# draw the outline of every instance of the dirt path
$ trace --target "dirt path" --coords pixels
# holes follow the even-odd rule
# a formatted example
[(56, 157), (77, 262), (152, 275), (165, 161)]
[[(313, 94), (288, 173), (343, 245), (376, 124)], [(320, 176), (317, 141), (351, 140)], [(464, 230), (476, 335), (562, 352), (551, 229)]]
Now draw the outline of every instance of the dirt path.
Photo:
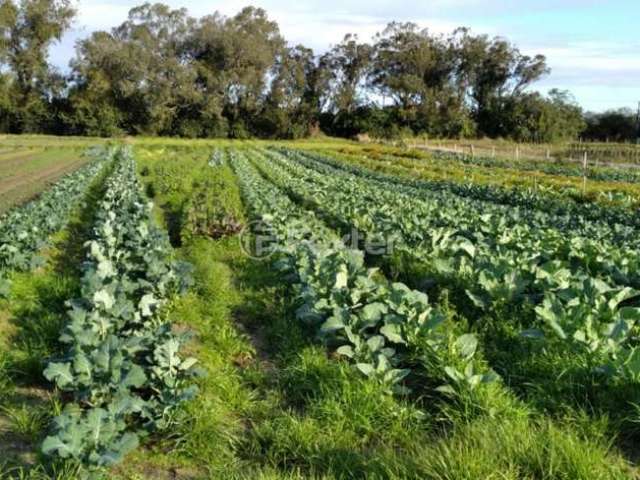
[(43, 162), (48, 162), (47, 158), (44, 159), (39, 155), (43, 152), (31, 152), (27, 153), (24, 153), (18, 156), (12, 156), (9, 158), (0, 159), (0, 182), (17, 174), (26, 173), (34, 169), (38, 169), (38, 166)]
[(44, 152), (40, 149), (11, 148), (5, 149), (0, 149), (0, 167), (5, 167), (6, 163), (11, 161), (17, 158), (22, 158), (26, 156), (30, 156), (36, 154)]
[(3, 194), (12, 190), (20, 187), (25, 184), (31, 184), (35, 182), (46, 181), (57, 178), (74, 169), (84, 162), (79, 159), (69, 164), (59, 165), (53, 165), (47, 169), (41, 170), (36, 173), (29, 173), (15, 176), (5, 182), (0, 182), (0, 194)]

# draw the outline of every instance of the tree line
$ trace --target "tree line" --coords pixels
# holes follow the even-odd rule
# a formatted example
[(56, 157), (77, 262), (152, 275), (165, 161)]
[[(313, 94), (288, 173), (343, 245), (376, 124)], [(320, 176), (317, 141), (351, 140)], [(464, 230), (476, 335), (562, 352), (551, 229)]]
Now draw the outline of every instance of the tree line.
[(79, 41), (68, 74), (62, 74), (48, 63), (48, 48), (70, 28), (76, 12), (68, 0), (0, 0), (0, 132), (106, 136), (130, 134), (192, 137), (263, 138), (301, 138), (321, 130), (334, 136), (352, 136), (363, 133), (378, 137), (393, 137), (404, 134), (423, 134), (436, 137), (502, 137), (522, 141), (546, 142), (572, 139), (591, 130), (597, 136), (602, 132), (566, 91), (552, 90), (546, 96), (529, 90), (532, 85), (549, 71), (544, 55), (527, 56), (504, 38), (473, 34), (469, 29), (460, 28), (448, 35), (436, 35), (411, 23), (392, 22), (369, 42), (361, 41), (357, 35), (350, 34), (321, 56), (303, 45), (290, 46), (264, 10), (248, 6), (231, 18), (216, 14), (193, 19), (185, 9), (173, 9), (161, 3), (146, 3), (130, 10), (127, 20), (108, 31), (98, 31)]
[(630, 108), (620, 108), (622, 109), (610, 110), (599, 114), (589, 113), (585, 114), (586, 128), (582, 134), (583, 137), (591, 140), (601, 141), (622, 142), (638, 142), (640, 139), (640, 113), (633, 112)]

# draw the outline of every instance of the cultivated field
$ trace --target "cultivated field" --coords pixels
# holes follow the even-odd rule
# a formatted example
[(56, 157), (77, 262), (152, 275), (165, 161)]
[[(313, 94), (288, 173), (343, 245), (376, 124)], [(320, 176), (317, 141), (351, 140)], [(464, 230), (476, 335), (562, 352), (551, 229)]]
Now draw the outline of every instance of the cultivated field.
[[(148, 140), (106, 141), (9, 136), (0, 142), (0, 192), (10, 177), (21, 191), (0, 224), (0, 478), (230, 479), (374, 478), (481, 479), (638, 479), (640, 404), (640, 170), (591, 165), (587, 171), (568, 162), (461, 155), (323, 139), (295, 142)], [(55, 186), (43, 187), (58, 172)]]
[(472, 152), (480, 156), (500, 158), (514, 161), (518, 159), (531, 160), (553, 160), (563, 162), (582, 163), (585, 153), (590, 164), (617, 166), (640, 166), (640, 145), (632, 143), (578, 142), (573, 142), (553, 144), (529, 143), (518, 143), (506, 140), (483, 139), (479, 140), (462, 140), (446, 139), (438, 140), (417, 138), (415, 139), (407, 139), (404, 143), (420, 148), (437, 149), (466, 154), (470, 155)]
[(48, 148), (28, 148), (2, 147), (0, 151), (0, 214), (15, 204), (26, 201), (53, 183), (62, 176), (80, 167), (84, 162), (80, 151), (70, 149)]

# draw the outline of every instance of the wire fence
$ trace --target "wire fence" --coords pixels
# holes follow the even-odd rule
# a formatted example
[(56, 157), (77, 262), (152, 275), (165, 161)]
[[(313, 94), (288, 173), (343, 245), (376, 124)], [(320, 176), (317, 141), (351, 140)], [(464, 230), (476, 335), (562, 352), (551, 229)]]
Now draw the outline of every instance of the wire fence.
[(587, 166), (604, 166), (616, 168), (640, 168), (640, 146), (632, 144), (583, 143), (579, 142), (559, 145), (510, 144), (490, 144), (481, 141), (477, 143), (468, 141), (435, 141), (416, 141), (404, 142), (408, 147), (422, 150), (447, 152), (456, 154), (499, 159), (507, 161), (532, 161), (565, 162), (574, 163), (582, 165), (586, 157)]

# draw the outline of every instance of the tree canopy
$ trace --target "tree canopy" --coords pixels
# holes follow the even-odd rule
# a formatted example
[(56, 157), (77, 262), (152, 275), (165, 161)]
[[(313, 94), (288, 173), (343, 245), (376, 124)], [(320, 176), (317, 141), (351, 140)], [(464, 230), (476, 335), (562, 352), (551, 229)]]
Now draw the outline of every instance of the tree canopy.
[[(68, 30), (76, 14), (69, 0), (0, 0), (0, 132), (31, 132), (107, 136), (126, 134), (244, 138), (248, 137), (299, 138), (321, 129), (330, 134), (348, 136), (363, 132), (386, 137), (406, 133), (444, 137), (483, 136), (511, 138), (524, 141), (552, 141), (575, 138), (586, 130), (584, 114), (568, 92), (553, 90), (545, 97), (530, 88), (549, 71), (544, 55), (527, 56), (505, 38), (474, 34), (462, 27), (447, 35), (435, 35), (413, 23), (392, 22), (369, 43), (350, 33), (320, 56), (303, 45), (289, 45), (265, 10), (248, 6), (230, 18), (217, 13), (195, 19), (184, 9), (175, 9), (160, 3), (147, 3), (131, 9), (124, 22), (108, 31), (98, 31), (77, 42), (69, 73), (64, 76), (48, 63), (48, 48)], [(607, 116), (589, 117), (587, 132), (598, 138), (629, 138), (628, 115), (613, 112)]]

